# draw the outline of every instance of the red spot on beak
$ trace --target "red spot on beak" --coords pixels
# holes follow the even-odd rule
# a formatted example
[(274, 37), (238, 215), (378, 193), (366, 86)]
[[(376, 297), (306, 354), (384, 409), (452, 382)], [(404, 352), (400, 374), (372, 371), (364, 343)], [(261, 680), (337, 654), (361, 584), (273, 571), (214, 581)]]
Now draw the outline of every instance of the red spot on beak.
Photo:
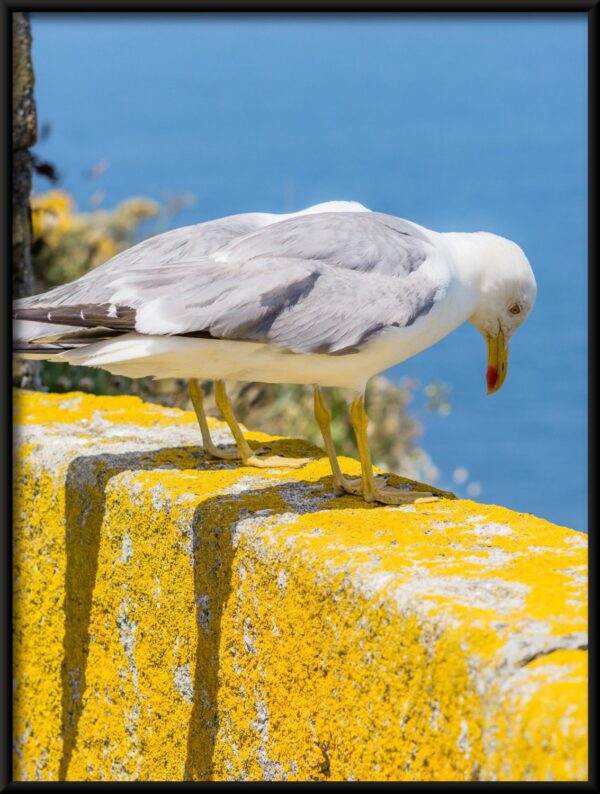
[(493, 389), (497, 383), (498, 377), (498, 372), (496, 367), (491, 366), (487, 368), (486, 378), (488, 389)]

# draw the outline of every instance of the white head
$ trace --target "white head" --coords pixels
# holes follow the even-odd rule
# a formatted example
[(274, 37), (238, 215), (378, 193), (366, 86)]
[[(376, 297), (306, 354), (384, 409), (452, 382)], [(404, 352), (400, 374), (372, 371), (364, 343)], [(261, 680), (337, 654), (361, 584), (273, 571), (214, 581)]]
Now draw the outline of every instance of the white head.
[(476, 311), (470, 319), (484, 337), (494, 336), (501, 331), (507, 342), (518, 327), (522, 324), (534, 305), (537, 289), (535, 278), (528, 260), (521, 248), (515, 243), (505, 238), (489, 233), (481, 232), (477, 234), (481, 241), (480, 278), (479, 282), (480, 298)]
[(469, 271), (478, 295), (476, 309), (469, 319), (481, 333), (488, 346), (488, 366), (487, 373), (488, 395), (501, 388), (506, 376), (508, 357), (508, 344), (513, 334), (529, 314), (535, 302), (537, 291), (536, 281), (527, 257), (517, 244), (505, 238), (486, 232), (460, 235), (460, 248), (456, 248), (455, 254), (460, 267), (464, 264)]

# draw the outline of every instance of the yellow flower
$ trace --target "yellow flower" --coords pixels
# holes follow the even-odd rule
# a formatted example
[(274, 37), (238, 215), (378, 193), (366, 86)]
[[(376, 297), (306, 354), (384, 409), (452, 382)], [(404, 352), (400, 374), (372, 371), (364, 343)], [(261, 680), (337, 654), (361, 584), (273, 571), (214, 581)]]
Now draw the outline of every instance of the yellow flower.
[(71, 228), (72, 224), (74, 205), (73, 201), (69, 194), (62, 190), (53, 190), (48, 193), (32, 196), (31, 199), (32, 222), (34, 238), (38, 239), (55, 228), (62, 235)]
[(122, 214), (130, 216), (136, 219), (155, 217), (159, 212), (159, 205), (155, 202), (151, 200), (139, 197), (135, 197), (126, 200), (119, 204), (115, 211), (115, 214)]
[(96, 267), (109, 259), (117, 253), (117, 248), (113, 240), (108, 237), (100, 236), (94, 242), (94, 253), (92, 261), (92, 267)]

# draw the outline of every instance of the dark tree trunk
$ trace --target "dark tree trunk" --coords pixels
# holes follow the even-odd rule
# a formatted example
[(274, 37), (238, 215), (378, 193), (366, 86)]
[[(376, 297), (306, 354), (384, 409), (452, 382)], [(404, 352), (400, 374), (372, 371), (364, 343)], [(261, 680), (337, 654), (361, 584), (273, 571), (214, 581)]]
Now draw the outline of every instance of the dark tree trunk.
[[(13, 215), (12, 227), (13, 251), (12, 257), (13, 279), (13, 299), (31, 294), (33, 286), (31, 255), (32, 229), (29, 198), (31, 190), (32, 168), (32, 157), (28, 149), (37, 141), (37, 118), (33, 93), (34, 77), (31, 59), (31, 29), (28, 14), (23, 12), (13, 12), (13, 116), (12, 137), (13, 159), (12, 205)], [(16, 361), (13, 368), (13, 384), (27, 388), (40, 388), (37, 362)]]

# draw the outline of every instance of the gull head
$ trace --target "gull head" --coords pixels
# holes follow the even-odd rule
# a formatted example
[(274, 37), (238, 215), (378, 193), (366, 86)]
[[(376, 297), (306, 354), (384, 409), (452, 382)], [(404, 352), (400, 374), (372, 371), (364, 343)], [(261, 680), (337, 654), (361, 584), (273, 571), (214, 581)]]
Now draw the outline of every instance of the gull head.
[(530, 263), (521, 248), (516, 243), (492, 233), (480, 232), (471, 236), (476, 246), (478, 297), (476, 309), (470, 319), (485, 339), (488, 349), (488, 364), (486, 376), (488, 395), (496, 392), (503, 384), (507, 373), (509, 340), (530, 313), (535, 302), (537, 291), (536, 281)]

